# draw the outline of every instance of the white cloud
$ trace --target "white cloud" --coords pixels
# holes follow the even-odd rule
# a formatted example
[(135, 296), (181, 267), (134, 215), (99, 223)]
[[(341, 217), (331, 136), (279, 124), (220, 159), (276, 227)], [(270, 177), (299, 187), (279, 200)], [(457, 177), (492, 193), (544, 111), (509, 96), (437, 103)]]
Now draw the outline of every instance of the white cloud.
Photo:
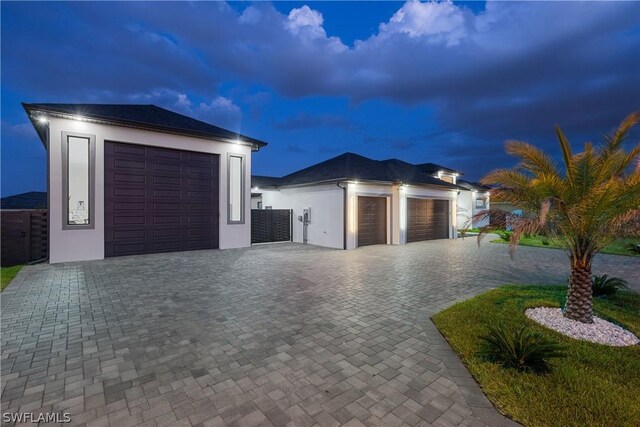
[(380, 25), (380, 35), (396, 34), (401, 33), (413, 38), (425, 37), (432, 42), (443, 42), (448, 46), (457, 45), (466, 34), (464, 12), (451, 2), (437, 2), (433, 1), (422, 3), (416, 0), (406, 2), (393, 16), (388, 23)]
[(300, 8), (295, 8), (290, 11), (288, 18), (285, 24), (286, 28), (292, 33), (297, 35), (298, 34), (303, 33), (313, 38), (325, 37), (326, 35), (324, 28), (322, 27), (324, 20), (321, 13), (308, 7), (306, 4)]
[(243, 24), (247, 24), (254, 25), (260, 22), (262, 15), (261, 10), (254, 6), (248, 6), (239, 17), (239, 22)]
[(311, 9), (306, 4), (300, 8), (295, 8), (291, 10), (284, 24), (285, 28), (292, 34), (304, 40), (315, 40), (325, 43), (329, 51), (336, 52), (341, 52), (349, 49), (336, 37), (328, 37), (323, 27), (324, 20), (323, 16), (319, 11)]
[(129, 102), (144, 103), (152, 103), (203, 121), (232, 130), (236, 130), (240, 123), (242, 116), (242, 109), (230, 99), (219, 95), (214, 97), (210, 100), (202, 102), (194, 102), (187, 94), (171, 89), (165, 88), (162, 88), (142, 93), (137, 93), (128, 97)]

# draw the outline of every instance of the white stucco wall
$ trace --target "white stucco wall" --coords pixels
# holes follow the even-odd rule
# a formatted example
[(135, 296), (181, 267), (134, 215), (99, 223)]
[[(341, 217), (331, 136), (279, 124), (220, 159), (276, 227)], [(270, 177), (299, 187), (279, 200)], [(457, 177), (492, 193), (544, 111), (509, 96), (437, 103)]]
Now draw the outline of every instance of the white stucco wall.
[[(104, 259), (104, 140), (111, 141), (216, 154), (220, 155), (219, 184), (220, 182), (219, 201), (220, 224), (219, 233), (219, 245), (221, 249), (250, 246), (250, 220), (251, 198), (250, 194), (251, 168), (251, 150), (249, 146), (175, 135), (59, 118), (51, 118), (49, 122), (49, 131), (50, 139), (48, 151), (50, 166), (49, 174), (50, 224), (50, 263), (73, 261)], [(79, 230), (63, 230), (62, 181), (63, 168), (62, 159), (62, 132), (74, 132), (95, 135), (95, 200), (93, 208), (95, 212), (95, 228)], [(245, 224), (227, 224), (227, 153), (245, 154)]]
[[(458, 200), (458, 213), (457, 211), (458, 225), (458, 229), (467, 228), (475, 228), (484, 226), (489, 224), (488, 219), (478, 221), (474, 221), (471, 219), (474, 215), (490, 208), (489, 196), (485, 193), (481, 193), (470, 191), (461, 191)], [(475, 208), (475, 202), (476, 198), (486, 198), (487, 202), (484, 208)]]
[(263, 208), (270, 206), (274, 209), (293, 209), (293, 242), (303, 243), (303, 224), (297, 218), (303, 214), (303, 209), (311, 208), (311, 221), (308, 227), (308, 244), (316, 245), (340, 249), (343, 249), (343, 190), (334, 184), (316, 185), (297, 188), (269, 189), (259, 189), (262, 194), (262, 202)]
[[(308, 243), (335, 248), (343, 248), (343, 190), (334, 184), (294, 188), (272, 189), (260, 189), (263, 208), (270, 206), (274, 209), (293, 209), (294, 213), (293, 238), (294, 242), (302, 242), (302, 224), (297, 218), (307, 206), (311, 208), (312, 221), (308, 229)], [(347, 188), (347, 205), (346, 226), (347, 230), (346, 249), (355, 249), (358, 245), (358, 196), (385, 197), (387, 202), (387, 244), (406, 244), (406, 197), (441, 199), (450, 201), (450, 223), (449, 238), (456, 238), (457, 214), (457, 191), (431, 188), (385, 184), (359, 183), (343, 183)]]

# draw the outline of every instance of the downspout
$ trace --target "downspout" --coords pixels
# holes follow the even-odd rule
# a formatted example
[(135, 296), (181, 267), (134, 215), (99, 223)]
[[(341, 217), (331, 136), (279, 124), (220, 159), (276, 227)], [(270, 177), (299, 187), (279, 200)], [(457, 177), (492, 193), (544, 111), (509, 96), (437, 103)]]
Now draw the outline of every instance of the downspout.
[(336, 185), (343, 190), (343, 249), (346, 250), (347, 248), (347, 203), (348, 199), (347, 194), (347, 188), (346, 186), (342, 186), (340, 182), (339, 181)]

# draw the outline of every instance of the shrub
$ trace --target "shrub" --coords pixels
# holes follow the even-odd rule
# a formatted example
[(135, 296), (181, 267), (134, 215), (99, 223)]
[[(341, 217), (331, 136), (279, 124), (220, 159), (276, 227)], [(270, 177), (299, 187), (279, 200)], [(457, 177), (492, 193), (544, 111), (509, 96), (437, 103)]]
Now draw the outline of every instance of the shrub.
[(565, 357), (564, 351), (565, 347), (544, 337), (541, 333), (532, 330), (525, 325), (513, 330), (501, 324), (487, 326), (489, 332), (485, 335), (480, 336), (484, 347), (479, 351), (480, 356), (492, 361), (501, 363), (505, 367), (525, 371), (540, 373), (550, 370), (548, 359), (561, 357)]
[(605, 274), (600, 276), (597, 275), (592, 278), (592, 286), (593, 296), (601, 296), (612, 295), (616, 293), (621, 289), (627, 288), (627, 282), (623, 279), (615, 277), (609, 277)]
[(508, 242), (509, 242), (511, 237), (512, 233), (511, 231), (506, 231), (497, 231), (496, 232), (501, 240)]
[(628, 243), (626, 246), (626, 250), (631, 253), (634, 254), (640, 254), (640, 243)]
[(550, 243), (550, 241), (548, 237), (546, 236), (541, 236), (541, 242), (544, 246), (548, 246)]

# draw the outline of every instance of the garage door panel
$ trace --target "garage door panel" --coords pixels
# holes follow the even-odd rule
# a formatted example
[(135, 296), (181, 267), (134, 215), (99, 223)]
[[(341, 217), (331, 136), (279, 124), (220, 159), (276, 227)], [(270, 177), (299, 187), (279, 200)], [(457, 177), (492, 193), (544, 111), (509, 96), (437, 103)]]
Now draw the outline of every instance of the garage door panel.
[(181, 171), (181, 167), (179, 163), (172, 164), (162, 163), (154, 163), (153, 166), (153, 170), (156, 172), (173, 172), (179, 176), (181, 175), (179, 175)]
[(114, 159), (113, 164), (114, 168), (117, 168), (121, 170), (130, 169), (134, 171), (145, 170), (146, 168), (145, 162), (140, 160), (118, 159)]
[(105, 186), (105, 193), (111, 196), (122, 197), (129, 197), (134, 198), (145, 197), (146, 193), (144, 188), (136, 188), (132, 187), (126, 188), (121, 187)]
[(117, 173), (113, 175), (113, 183), (145, 183), (145, 175), (139, 174)]
[(143, 243), (119, 243), (113, 245), (111, 249), (111, 256), (116, 256), (133, 255), (138, 254), (147, 253), (146, 249), (146, 245)]
[(358, 246), (362, 246), (380, 244), (386, 244), (387, 230), (387, 210), (385, 197), (372, 197), (358, 196)]
[(437, 239), (449, 238), (449, 202), (445, 200), (425, 199), (407, 198), (407, 242)]
[[(105, 256), (112, 256), (214, 248), (218, 248), (219, 156), (197, 152), (195, 157), (190, 152), (144, 146), (137, 146), (132, 149), (126, 144), (105, 142)], [(144, 169), (137, 164), (144, 158)], [(197, 171), (196, 175), (189, 173), (189, 169)]]
[(140, 156), (145, 157), (145, 147), (136, 145), (126, 144), (118, 144), (110, 146), (112, 154), (116, 155), (120, 154), (128, 156)]

